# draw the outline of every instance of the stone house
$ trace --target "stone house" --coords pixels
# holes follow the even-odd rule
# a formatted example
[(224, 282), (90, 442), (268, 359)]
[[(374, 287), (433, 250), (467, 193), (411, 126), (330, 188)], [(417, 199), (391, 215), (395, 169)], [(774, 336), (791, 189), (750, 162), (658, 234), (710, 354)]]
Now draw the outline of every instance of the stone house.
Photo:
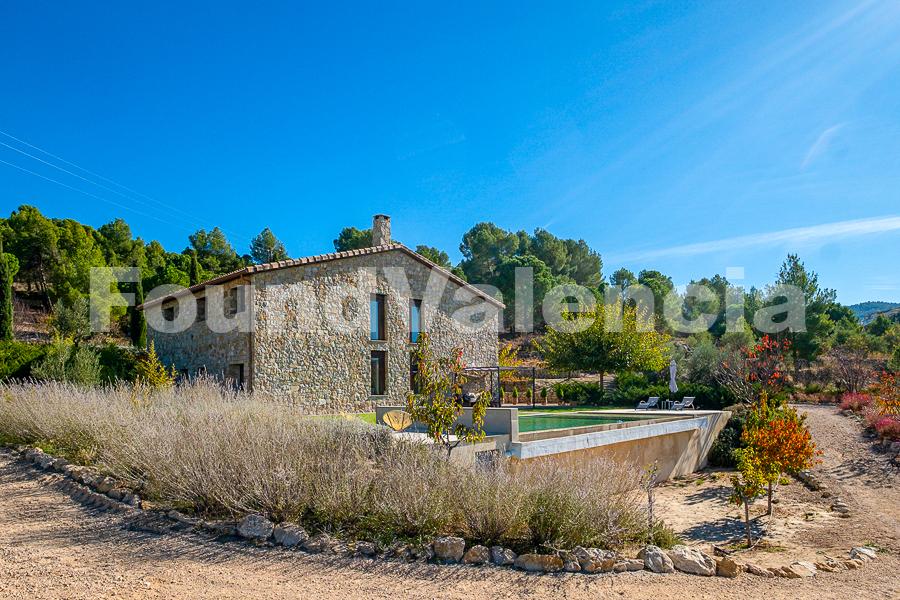
[(498, 326), (504, 304), (390, 238), (390, 217), (376, 214), (373, 224), (373, 247), (250, 266), (176, 292), (153, 297), (141, 306), (147, 317), (149, 334), (162, 361), (186, 376), (204, 372), (258, 393), (297, 401), (313, 412), (370, 411), (376, 404), (403, 404), (411, 385), (414, 366), (411, 355), (420, 333), (428, 332), (436, 353), (448, 355), (455, 348), (462, 349), (464, 362), (472, 367), (497, 365)]

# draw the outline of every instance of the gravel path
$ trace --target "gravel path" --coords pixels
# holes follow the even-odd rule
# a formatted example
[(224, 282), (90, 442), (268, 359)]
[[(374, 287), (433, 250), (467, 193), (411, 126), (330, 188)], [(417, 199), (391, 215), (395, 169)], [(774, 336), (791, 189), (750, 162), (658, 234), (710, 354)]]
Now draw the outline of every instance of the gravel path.
[[(653, 598), (657, 600), (693, 598), (850, 598), (861, 594), (873, 598), (900, 598), (900, 557), (884, 554), (861, 570), (820, 576), (811, 580), (768, 580), (745, 575), (736, 580), (675, 575), (659, 576), (648, 572), (593, 576), (571, 575), (533, 576), (507, 570), (406, 564), (315, 556), (208, 541), (195, 534), (158, 534), (128, 529), (126, 517), (82, 507), (57, 486), (59, 476), (41, 473), (0, 452), (0, 598), (57, 599), (112, 598), (338, 598), (345, 600), (419, 598), (477, 599), (536, 598), (596, 599), (601, 598)], [(809, 421), (826, 453), (827, 476), (853, 495), (846, 498), (861, 516), (843, 522), (865, 521), (865, 533), (879, 533), (871, 520), (890, 518), (891, 510), (862, 518), (865, 510), (892, 502), (897, 509), (897, 487), (880, 475), (872, 475), (855, 462), (866, 445), (858, 439), (854, 448), (852, 429), (838, 430), (840, 417), (812, 408)], [(869, 493), (867, 480), (872, 477), (885, 485)]]

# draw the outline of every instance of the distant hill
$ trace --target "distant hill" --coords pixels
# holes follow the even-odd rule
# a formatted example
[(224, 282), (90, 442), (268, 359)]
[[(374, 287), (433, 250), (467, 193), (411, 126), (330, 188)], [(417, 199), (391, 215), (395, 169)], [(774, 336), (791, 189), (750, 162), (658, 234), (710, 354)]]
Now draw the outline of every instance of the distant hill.
[(868, 301), (848, 306), (864, 325), (875, 319), (878, 314), (883, 313), (893, 313), (900, 310), (900, 303), (880, 301)]

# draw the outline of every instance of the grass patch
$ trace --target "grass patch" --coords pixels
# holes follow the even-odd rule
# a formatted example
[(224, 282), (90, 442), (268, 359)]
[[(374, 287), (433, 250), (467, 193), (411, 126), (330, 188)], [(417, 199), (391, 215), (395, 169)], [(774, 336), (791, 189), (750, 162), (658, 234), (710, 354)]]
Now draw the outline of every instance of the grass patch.
[(475, 469), (450, 461), (432, 446), (397, 439), (387, 429), (364, 422), (372, 413), (341, 418), (323, 418), (300, 415), (297, 405), (225, 390), (208, 382), (197, 381), (155, 391), (122, 383), (102, 388), (86, 388), (56, 383), (0, 385), (0, 437), (38, 446), (76, 462), (90, 462), (151, 501), (209, 518), (238, 518), (249, 513), (260, 513), (275, 521), (296, 521), (315, 531), (327, 531), (344, 537), (380, 540), (423, 540), (436, 535), (460, 535), (472, 543), (503, 544), (519, 551), (562, 549), (584, 546), (615, 548), (647, 539), (646, 507), (640, 487), (641, 471), (600, 459), (583, 462), (576, 470), (552, 461), (536, 461), (514, 468), (505, 458)]

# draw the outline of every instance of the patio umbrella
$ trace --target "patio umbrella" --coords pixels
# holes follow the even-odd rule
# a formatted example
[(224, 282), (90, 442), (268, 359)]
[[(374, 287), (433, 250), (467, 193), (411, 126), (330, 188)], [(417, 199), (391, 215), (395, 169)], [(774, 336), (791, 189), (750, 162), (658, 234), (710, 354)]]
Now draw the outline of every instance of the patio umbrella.
[(678, 387), (676, 381), (676, 377), (677, 367), (676, 360), (672, 359), (669, 366), (669, 372), (670, 376), (669, 389), (672, 394), (676, 393), (678, 391)]

